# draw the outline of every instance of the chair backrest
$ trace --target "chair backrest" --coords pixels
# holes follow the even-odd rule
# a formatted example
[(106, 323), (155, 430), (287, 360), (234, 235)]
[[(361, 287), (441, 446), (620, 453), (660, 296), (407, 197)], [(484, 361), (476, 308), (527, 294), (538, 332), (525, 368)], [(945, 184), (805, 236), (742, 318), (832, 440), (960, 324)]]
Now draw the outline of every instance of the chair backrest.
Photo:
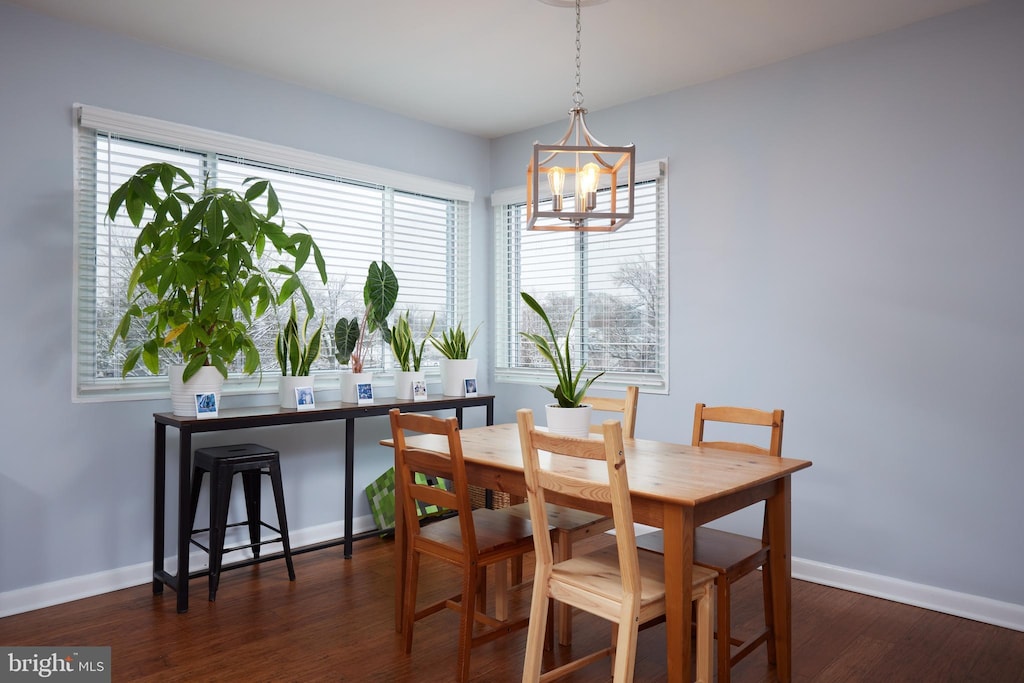
[[(626, 388), (625, 396), (621, 398), (602, 397), (586, 395), (582, 401), (591, 405), (593, 411), (612, 412), (622, 413), (622, 433), (624, 438), (634, 438), (639, 391), (639, 386), (631, 385)], [(599, 424), (592, 424), (590, 429), (591, 433), (599, 434), (603, 432), (603, 426)]]
[[(458, 513), (462, 540), (451, 539), (451, 544), (456, 547), (462, 544), (466, 560), (478, 556), (476, 538), (457, 417), (442, 418), (420, 413), (402, 413), (396, 408), (389, 411), (396, 458), (396, 496), (402, 496), (403, 521), (413, 543), (420, 537), (420, 522), (418, 510), (421, 505), (433, 505)], [(447, 438), (447, 454), (409, 446), (406, 440), (406, 432), (439, 435)], [(442, 478), (451, 481), (451, 491), (430, 485), (429, 478)], [(426, 476), (417, 478), (417, 472)]]
[[(709, 407), (702, 403), (697, 403), (695, 409), (692, 440), (692, 445), (781, 457), (784, 411), (780, 409), (765, 411), (756, 409), (725, 406)], [(754, 444), (732, 441), (713, 441), (705, 439), (705, 426), (706, 422), (714, 422), (771, 427), (769, 446), (765, 447)]]
[[(622, 424), (617, 420), (608, 419), (602, 423), (603, 439), (569, 437), (535, 429), (532, 410), (519, 409), (517, 416), (531, 518), (534, 528), (548, 527), (546, 500), (546, 491), (553, 491), (581, 502), (581, 509), (588, 509), (588, 503), (611, 503), (616, 534), (616, 539), (625, 600), (634, 599), (639, 607), (640, 579), (637, 549), (622, 437)], [(539, 454), (541, 450), (560, 456), (605, 462), (607, 475), (595, 480), (550, 470), (551, 457), (544, 456), (549, 468), (542, 466)], [(534, 534), (538, 577), (548, 577), (553, 562), (552, 543), (549, 534)], [(560, 505), (576, 508), (576, 503), (559, 500)]]

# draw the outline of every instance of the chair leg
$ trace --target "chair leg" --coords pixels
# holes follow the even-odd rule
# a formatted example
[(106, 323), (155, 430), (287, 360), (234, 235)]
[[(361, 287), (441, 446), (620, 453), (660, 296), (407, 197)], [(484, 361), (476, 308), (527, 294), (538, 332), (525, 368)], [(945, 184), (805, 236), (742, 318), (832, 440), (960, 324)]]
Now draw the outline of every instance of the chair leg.
[[(507, 621), (509, 614), (509, 572), (508, 568), (509, 562), (506, 560), (501, 560), (493, 565), (493, 571), (495, 582), (495, 617), (500, 621)], [(481, 605), (482, 610), (485, 606)]]
[[(617, 628), (615, 648), (612, 654), (613, 660), (613, 683), (625, 683), (633, 681), (638, 633), (638, 625), (637, 620), (624, 613)], [(624, 621), (629, 622), (626, 624), (620, 623)]]
[(261, 514), (261, 472), (257, 470), (245, 470), (241, 472), (247, 516), (247, 521), (252, 553), (255, 558), (260, 558), (260, 550), (261, 530), (260, 526)]
[(764, 613), (767, 636), (766, 645), (768, 662), (773, 665), (776, 664), (776, 653), (774, 631), (774, 596), (772, 590), (771, 574), (767, 560), (761, 570), (762, 578), (762, 585), (764, 608)]
[(270, 465), (270, 474), (280, 532), (282, 539), (282, 546), (290, 581), (295, 581), (295, 574), (290, 544), (284, 499), (282, 478), (279, 463)]
[(731, 666), (730, 599), (729, 581), (724, 574), (719, 574), (714, 581), (717, 590), (716, 599), (716, 627), (718, 683), (729, 683)]
[(469, 680), (470, 658), (477, 603), (477, 588), (481, 580), (481, 572), (474, 566), (464, 568), (463, 575), (459, 636), (456, 667), (458, 683), (463, 683)]
[(419, 565), (419, 553), (414, 550), (410, 544), (407, 554), (403, 603), (404, 635), (405, 654), (411, 654), (417, 596)]
[(713, 679), (713, 671), (714, 653), (712, 604), (713, 600), (713, 586), (707, 582), (701, 589), (699, 596), (696, 601), (696, 644), (695, 655), (697, 667), (697, 683), (711, 683)]
[(549, 618), (553, 613), (546, 588), (547, 576), (535, 576), (525, 655), (522, 682), (527, 683), (537, 683), (540, 678), (546, 634), (550, 632), (551, 625)]
[[(570, 605), (556, 601), (555, 610), (559, 644), (565, 646), (571, 645), (572, 639), (572, 629), (573, 609)], [(554, 564), (571, 559), (572, 555), (571, 541), (567, 532), (563, 530), (557, 530), (554, 547)]]
[(487, 603), (487, 567), (479, 567), (477, 571), (477, 577), (475, 595), (476, 604), (480, 606), (481, 611), (485, 610), (485, 607)]

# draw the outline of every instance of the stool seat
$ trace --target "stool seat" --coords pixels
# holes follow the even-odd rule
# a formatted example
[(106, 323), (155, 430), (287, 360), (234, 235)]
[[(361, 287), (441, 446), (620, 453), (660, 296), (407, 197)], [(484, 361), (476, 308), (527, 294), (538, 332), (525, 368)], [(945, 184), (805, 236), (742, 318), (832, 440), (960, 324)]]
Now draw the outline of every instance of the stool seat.
[[(295, 576), (289, 540), (278, 451), (258, 444), (249, 443), (235, 445), (200, 448), (194, 452), (191, 492), (191, 535), (209, 532), (209, 546), (205, 546), (192, 537), (190, 542), (209, 554), (209, 601), (215, 601), (224, 553), (249, 548), (258, 559), (261, 545), (281, 542), (290, 580), (294, 582)], [(227, 524), (232, 482), (235, 474), (241, 474), (247, 514), (245, 522)], [(270, 477), (276, 505), (278, 528), (266, 523), (261, 519), (261, 489), (260, 478), (263, 474)], [(208, 528), (195, 529), (195, 521), (203, 477), (208, 472), (210, 476), (210, 507)], [(250, 543), (231, 547), (225, 547), (225, 534), (229, 527), (248, 526)], [(262, 540), (262, 527), (275, 532), (279, 536)]]

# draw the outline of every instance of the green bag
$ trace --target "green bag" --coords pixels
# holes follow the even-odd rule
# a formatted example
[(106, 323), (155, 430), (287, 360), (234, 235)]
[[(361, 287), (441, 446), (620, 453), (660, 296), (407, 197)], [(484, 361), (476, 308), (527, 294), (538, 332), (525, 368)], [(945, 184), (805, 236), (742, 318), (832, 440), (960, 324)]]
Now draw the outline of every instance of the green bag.
[[(394, 467), (392, 467), (370, 484), (365, 489), (375, 524), (380, 531), (394, 529), (395, 519), (395, 498), (396, 488)], [(446, 491), (450, 490), (448, 481), (440, 478), (429, 478), (421, 473), (415, 473), (415, 479), (417, 483), (430, 485)], [(445, 510), (435, 505), (424, 505), (418, 502), (418, 517), (441, 514)]]

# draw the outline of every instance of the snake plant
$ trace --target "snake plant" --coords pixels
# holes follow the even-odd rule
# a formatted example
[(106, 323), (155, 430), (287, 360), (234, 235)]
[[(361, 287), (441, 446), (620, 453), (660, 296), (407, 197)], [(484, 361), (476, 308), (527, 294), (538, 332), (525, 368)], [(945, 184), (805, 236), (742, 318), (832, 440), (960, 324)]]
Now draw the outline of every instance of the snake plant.
[(418, 347), (415, 344), (409, 319), (409, 310), (399, 317), (392, 330), (390, 346), (393, 354), (403, 372), (420, 371), (424, 347), (432, 332), (436, 321), (436, 314), (432, 316), (428, 329)]
[(469, 358), (469, 350), (479, 331), (482, 321), (468, 339), (462, 328), (461, 320), (455, 328), (450, 328), (443, 332), (440, 340), (432, 336), (428, 337), (432, 344), (445, 358), (456, 360)]
[(519, 333), (534, 343), (541, 355), (549, 361), (555, 373), (557, 383), (555, 387), (542, 387), (551, 392), (560, 407), (567, 408), (579, 407), (590, 386), (604, 371), (583, 381), (582, 375), (588, 364), (584, 363), (574, 374), (570, 350), (570, 335), (579, 307), (574, 311), (570, 319), (562, 347), (547, 314), (539, 302), (526, 292), (521, 292), (522, 299), (541, 319), (545, 323), (551, 338), (550, 344), (547, 338), (538, 334), (526, 332)]
[(321, 336), (324, 323), (322, 318), (320, 325), (311, 336), (307, 336), (310, 317), (305, 319), (300, 333), (294, 299), (291, 303), (290, 317), (277, 337), (276, 344), (276, 355), (283, 376), (309, 376), (312, 364), (319, 356), (321, 343)]

